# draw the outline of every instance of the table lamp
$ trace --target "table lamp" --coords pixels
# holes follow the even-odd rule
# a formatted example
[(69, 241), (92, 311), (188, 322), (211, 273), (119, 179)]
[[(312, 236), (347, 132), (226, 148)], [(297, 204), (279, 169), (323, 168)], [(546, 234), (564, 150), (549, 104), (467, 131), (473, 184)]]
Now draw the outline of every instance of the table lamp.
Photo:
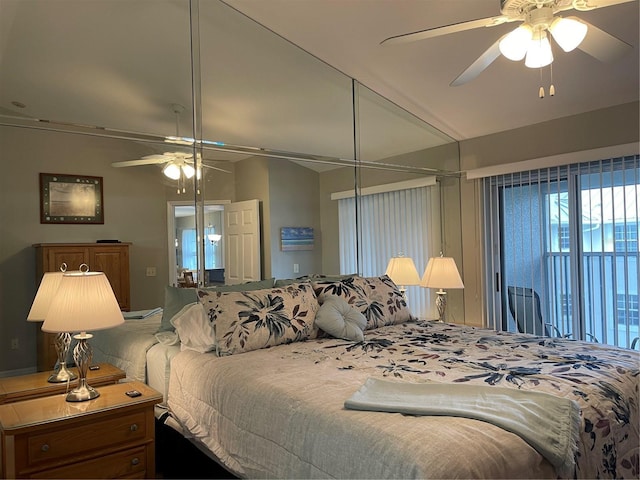
[(464, 286), (456, 265), (453, 258), (440, 256), (430, 258), (424, 272), (420, 285), (427, 288), (437, 288), (436, 306), (439, 314), (439, 322), (444, 322), (446, 306), (447, 302), (445, 289), (462, 289)]
[(401, 252), (398, 256), (390, 258), (385, 274), (390, 277), (399, 288), (404, 298), (405, 296), (406, 286), (419, 285), (420, 283), (420, 278), (413, 260), (409, 257), (405, 257)]
[(55, 333), (62, 332), (81, 332), (73, 336), (78, 342), (73, 353), (73, 357), (78, 368), (79, 378), (77, 387), (67, 394), (66, 401), (77, 402), (93, 399), (99, 396), (99, 392), (87, 384), (86, 378), (88, 369), (92, 359), (92, 351), (88, 340), (94, 336), (86, 332), (90, 331), (111, 328), (124, 323), (124, 319), (110, 284), (106, 276), (103, 272), (82, 271), (63, 274), (57, 291), (46, 314), (42, 327), (42, 331)]
[[(43, 276), (27, 318), (27, 321), (34, 321), (43, 322), (48, 311), (52, 300), (58, 288), (63, 275), (66, 271), (66, 264), (63, 264), (60, 271), (54, 272), (46, 272)], [(55, 338), (54, 344), (56, 349), (57, 357), (57, 366), (49, 377), (47, 382), (56, 383), (61, 383), (76, 379), (77, 375), (67, 369), (66, 362), (71, 341), (71, 334), (68, 332), (58, 332)]]

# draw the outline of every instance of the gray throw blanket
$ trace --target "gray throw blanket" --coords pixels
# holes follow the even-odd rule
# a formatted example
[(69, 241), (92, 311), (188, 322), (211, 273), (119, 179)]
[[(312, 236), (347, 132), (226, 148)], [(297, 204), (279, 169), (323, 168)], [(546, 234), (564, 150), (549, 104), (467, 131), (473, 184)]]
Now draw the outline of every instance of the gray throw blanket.
[(350, 409), (402, 413), (416, 415), (436, 415), (472, 418), (493, 424), (519, 436), (533, 447), (555, 467), (559, 477), (573, 477), (580, 422), (580, 410), (578, 404), (571, 400), (544, 393), (482, 385), (394, 382), (370, 377), (360, 389), (345, 401), (345, 408)]

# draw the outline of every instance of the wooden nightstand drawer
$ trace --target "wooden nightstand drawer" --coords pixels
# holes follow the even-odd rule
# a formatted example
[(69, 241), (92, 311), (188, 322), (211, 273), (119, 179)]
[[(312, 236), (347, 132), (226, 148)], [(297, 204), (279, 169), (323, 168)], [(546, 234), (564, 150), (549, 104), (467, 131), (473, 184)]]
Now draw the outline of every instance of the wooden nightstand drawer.
[(141, 447), (119, 452), (96, 459), (80, 462), (67, 466), (48, 470), (31, 475), (30, 478), (38, 478), (42, 479), (51, 478), (98, 478), (107, 479), (127, 477), (128, 478), (144, 478), (146, 469), (146, 448), (154, 448), (152, 447)]
[(90, 429), (85, 424), (72, 428), (68, 428), (63, 431), (55, 430), (42, 434), (29, 436), (27, 441), (28, 445), (28, 458), (27, 462), (29, 466), (36, 464), (43, 461), (47, 462), (53, 459), (60, 460), (67, 456), (79, 456), (88, 451), (102, 448), (106, 446), (144, 439), (147, 432), (145, 415), (143, 411), (134, 414), (98, 421), (92, 424)]

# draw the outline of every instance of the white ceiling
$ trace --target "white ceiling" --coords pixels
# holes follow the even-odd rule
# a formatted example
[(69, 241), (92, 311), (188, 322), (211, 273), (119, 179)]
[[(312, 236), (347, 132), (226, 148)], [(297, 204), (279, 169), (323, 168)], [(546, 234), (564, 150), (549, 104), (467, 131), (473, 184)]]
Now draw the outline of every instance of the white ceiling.
[[(603, 64), (579, 50), (567, 54), (557, 51), (553, 69), (556, 97), (537, 98), (540, 73), (500, 57), (474, 81), (456, 88), (448, 84), (513, 24), (474, 30), (402, 45), (380, 46), (381, 40), (394, 35), (499, 14), (499, 0), (225, 0), (227, 6), (213, 0), (194, 2), (200, 11), (202, 137), (234, 144), (345, 158), (353, 158), (351, 84), (345, 73), (396, 104), (382, 102), (365, 89), (359, 108), (367, 119), (360, 127), (362, 158), (374, 160), (440, 144), (451, 140), (417, 121), (422, 118), (456, 141), (638, 100), (638, 1), (576, 14), (632, 45), (635, 50), (614, 64)], [(180, 119), (180, 135), (192, 137), (189, 0), (0, 0), (0, 113), (162, 135), (175, 135), (176, 123), (170, 104), (179, 103), (188, 107)], [(313, 55), (315, 59), (233, 10), (240, 11)], [(15, 107), (15, 101), (25, 104), (24, 108)], [(397, 104), (413, 114), (402, 113)]]
[[(538, 98), (540, 71), (525, 68), (524, 62), (513, 62), (500, 57), (474, 81), (458, 87), (449, 87), (450, 83), (499, 37), (517, 26), (513, 23), (491, 28), (482, 28), (400, 45), (379, 45), (387, 37), (474, 19), (500, 15), (498, 0), (224, 0), (230, 5), (354, 78), (458, 140), (471, 138), (638, 100), (639, 96), (639, 21), (638, 1), (585, 12), (570, 11), (565, 14), (580, 17), (633, 46), (635, 50), (614, 64), (605, 64), (578, 50), (566, 54), (556, 47), (554, 51), (553, 80), (556, 90), (555, 97)], [(545, 87), (548, 93), (548, 69), (544, 69)]]

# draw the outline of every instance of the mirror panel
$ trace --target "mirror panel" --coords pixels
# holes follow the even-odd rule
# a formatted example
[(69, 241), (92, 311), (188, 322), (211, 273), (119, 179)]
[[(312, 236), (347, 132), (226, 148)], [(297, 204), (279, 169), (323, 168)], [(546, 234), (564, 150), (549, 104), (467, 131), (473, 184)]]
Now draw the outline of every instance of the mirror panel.
[[(289, 278), (311, 273), (340, 274), (338, 202), (331, 199), (331, 193), (429, 176), (435, 169), (441, 186), (445, 251), (454, 253), (459, 240), (459, 194), (457, 188), (457, 145), (411, 115), (219, 1), (160, 0), (146, 1), (95, 0), (0, 1), (0, 149), (6, 171), (0, 182), (3, 253), (0, 257), (0, 274), (7, 298), (15, 299), (1, 307), (2, 318), (17, 319), (0, 326), (2, 338), (28, 338), (25, 353), (35, 351), (35, 326), (24, 321), (37, 287), (33, 243), (94, 242), (102, 238), (132, 242), (130, 263), (132, 310), (157, 307), (163, 303), (163, 290), (177, 270), (167, 254), (175, 245), (175, 234), (168, 235), (167, 202), (185, 202), (196, 207), (196, 226), (201, 229), (198, 245), (200, 270), (207, 271), (205, 230), (211, 222), (203, 207), (207, 202), (260, 200), (262, 223), (262, 277)], [(105, 223), (101, 225), (45, 225), (39, 223), (38, 172), (101, 176), (104, 180)], [(162, 163), (115, 168), (111, 164), (164, 153), (201, 154), (205, 165), (225, 169), (226, 173), (203, 166), (200, 178), (172, 180), (162, 174)], [(313, 227), (314, 249), (302, 251), (282, 251), (281, 232), (282, 227)], [(198, 4), (199, 51), (192, 56), (190, 7)], [(30, 364), (9, 353), (0, 358), (3, 368), (20, 368)], [(199, 137), (196, 146), (165, 142), (168, 136)], [(192, 92), (191, 70), (193, 57), (197, 58), (202, 80)], [(381, 163), (397, 166), (398, 170), (372, 168)], [(157, 276), (147, 276), (147, 267), (156, 267)], [(373, 255), (361, 244), (360, 256)], [(185, 107), (177, 115), (173, 104)]]
[[(192, 99), (191, 90), (189, 0), (169, 0), (121, 2), (112, 0), (92, 1), (77, 0), (41, 1), (10, 1), (2, 2), (2, 67), (0, 71), (0, 104), (12, 113), (37, 118), (132, 132), (154, 133), (162, 136), (175, 135), (176, 125), (171, 103), (178, 103), (187, 107), (183, 117), (190, 119)], [(182, 135), (193, 136), (189, 121), (182, 125)], [(26, 108), (11, 108), (13, 100), (24, 103)]]
[(353, 158), (353, 123), (351, 79), (223, 3), (207, 1), (199, 4), (201, 90), (202, 94), (202, 135), (204, 139), (238, 145), (259, 147), (263, 149), (310, 154), (341, 158)]

